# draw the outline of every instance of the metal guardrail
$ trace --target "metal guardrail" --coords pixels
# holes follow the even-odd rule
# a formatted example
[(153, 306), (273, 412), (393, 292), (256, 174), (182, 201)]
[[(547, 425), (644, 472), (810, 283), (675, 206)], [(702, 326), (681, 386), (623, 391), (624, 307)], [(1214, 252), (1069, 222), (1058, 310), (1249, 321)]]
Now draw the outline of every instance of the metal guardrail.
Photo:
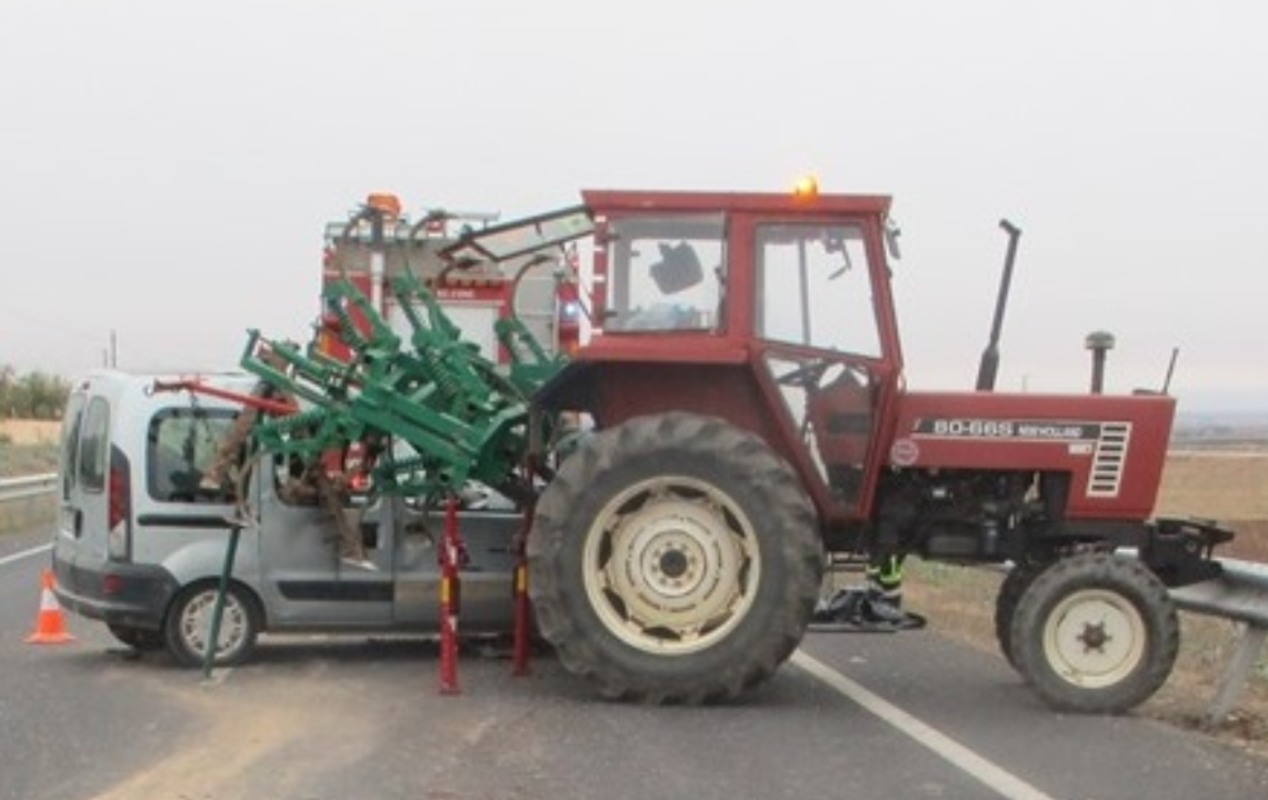
[(1188, 612), (1223, 617), (1242, 624), (1235, 651), (1223, 675), (1215, 698), (1208, 709), (1205, 720), (1208, 725), (1217, 724), (1227, 716), (1253, 673), (1268, 636), (1268, 565), (1229, 559), (1218, 559), (1224, 573), (1216, 579), (1174, 589), (1169, 592), (1178, 607)]
[(57, 473), (46, 473), (36, 475), (5, 479), (0, 479), (0, 503), (37, 496), (53, 492), (56, 488)]

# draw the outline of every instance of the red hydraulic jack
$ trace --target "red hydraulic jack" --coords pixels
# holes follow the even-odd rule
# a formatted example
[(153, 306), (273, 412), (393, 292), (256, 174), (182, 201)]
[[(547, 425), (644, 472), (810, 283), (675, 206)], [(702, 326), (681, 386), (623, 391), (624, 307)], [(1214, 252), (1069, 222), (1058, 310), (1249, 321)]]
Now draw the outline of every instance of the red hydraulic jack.
[(447, 501), (443, 540), (438, 550), (441, 571), (440, 602), (440, 694), (455, 695), (460, 693), (457, 671), (458, 644), (457, 639), (458, 618), (460, 603), (460, 583), (458, 570), (461, 558), (461, 544), (458, 527), (457, 498), (452, 496)]

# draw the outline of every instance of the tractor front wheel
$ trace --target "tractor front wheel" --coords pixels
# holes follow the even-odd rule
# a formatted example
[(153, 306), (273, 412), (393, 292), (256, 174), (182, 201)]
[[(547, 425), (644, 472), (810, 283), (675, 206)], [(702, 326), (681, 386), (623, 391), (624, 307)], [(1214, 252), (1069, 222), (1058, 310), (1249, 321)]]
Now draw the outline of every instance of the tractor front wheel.
[(1011, 568), (1000, 585), (996, 599), (994, 618), (995, 631), (1000, 650), (1010, 665), (1016, 668), (1016, 660), (1012, 652), (1012, 621), (1020, 598), (1037, 576), (1048, 566), (1048, 562), (1037, 562), (1022, 560)]
[(1140, 562), (1106, 553), (1086, 553), (1059, 559), (1033, 579), (1018, 600), (1011, 624), (1011, 650), (1015, 667), (1046, 702), (1060, 711), (1111, 714), (1126, 712), (1151, 696), (1168, 678), (1178, 652), (1179, 630), (1177, 611), (1162, 582)]
[(729, 699), (771, 676), (801, 640), (813, 609), (822, 575), (823, 556), (813, 508), (791, 467), (757, 437), (716, 418), (674, 413), (634, 419), (594, 436), (565, 462), (541, 497), (528, 543), (529, 587), (541, 633), (556, 649), (564, 667), (594, 681), (605, 697), (652, 703), (697, 703)]

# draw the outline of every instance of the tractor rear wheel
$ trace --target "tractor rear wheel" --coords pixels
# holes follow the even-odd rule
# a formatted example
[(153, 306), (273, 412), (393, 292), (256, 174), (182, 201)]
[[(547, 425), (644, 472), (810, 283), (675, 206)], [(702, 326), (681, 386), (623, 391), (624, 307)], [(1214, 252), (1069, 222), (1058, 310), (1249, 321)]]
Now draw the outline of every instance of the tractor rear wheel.
[(771, 676), (800, 642), (813, 611), (823, 570), (823, 555), (813, 508), (793, 469), (757, 437), (716, 418), (677, 412), (633, 419), (593, 437), (565, 461), (540, 498), (528, 544), (529, 588), (541, 633), (553, 645), (567, 670), (595, 681), (604, 697), (651, 703), (699, 703), (730, 699)]
[(1161, 581), (1139, 561), (1103, 553), (1086, 553), (1059, 559), (1037, 576), (1019, 598), (1011, 625), (1011, 648), (1017, 669), (1045, 701), (1060, 711), (1112, 714), (1125, 712), (1150, 697), (1168, 678), (1179, 649), (1179, 627), (1176, 609)]

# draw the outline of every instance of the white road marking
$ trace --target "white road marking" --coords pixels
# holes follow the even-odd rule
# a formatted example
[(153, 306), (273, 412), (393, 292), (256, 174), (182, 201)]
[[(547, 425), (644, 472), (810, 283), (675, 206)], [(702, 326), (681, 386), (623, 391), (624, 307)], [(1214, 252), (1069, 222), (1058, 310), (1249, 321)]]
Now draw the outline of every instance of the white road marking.
[(6, 556), (0, 558), (0, 566), (15, 562), (31, 556), (51, 550), (52, 544), (50, 543)]
[(789, 661), (908, 736), (957, 768), (1009, 800), (1055, 800), (1052, 797), (875, 694), (863, 686), (800, 650), (796, 650)]

